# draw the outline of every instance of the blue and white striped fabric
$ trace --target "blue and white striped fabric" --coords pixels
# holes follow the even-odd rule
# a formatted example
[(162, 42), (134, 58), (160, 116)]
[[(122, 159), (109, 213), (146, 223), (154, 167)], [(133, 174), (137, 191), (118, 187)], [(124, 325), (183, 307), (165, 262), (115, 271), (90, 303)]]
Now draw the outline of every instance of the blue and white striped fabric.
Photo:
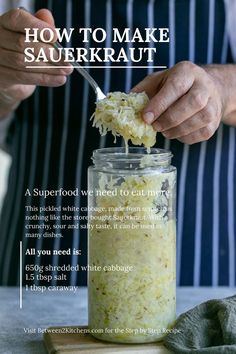
[[(76, 198), (72, 200), (68, 198), (52, 197), (45, 200), (24, 195), (27, 188), (56, 189), (62, 187), (66, 189), (87, 189), (86, 169), (90, 163), (90, 157), (94, 148), (114, 145), (112, 136), (101, 137), (96, 129), (92, 128), (89, 119), (94, 109), (94, 95), (87, 83), (75, 72), (68, 81), (65, 87), (54, 89), (38, 88), (35, 94), (20, 106), (8, 135), (8, 142), (13, 158), (13, 162), (9, 178), (9, 188), (2, 214), (0, 233), (0, 283), (14, 286), (19, 280), (19, 241), (23, 239), (23, 249), (34, 247), (41, 249), (55, 249), (73, 247), (82, 249), (82, 256), (66, 257), (52, 257), (51, 265), (86, 263), (87, 243), (86, 233), (82, 230), (65, 230), (63, 238), (49, 239), (42, 238), (38, 240), (24, 237), (25, 215), (31, 215), (30, 211), (25, 210), (25, 205), (49, 206), (72, 205), (79, 207), (86, 205), (86, 198)], [(169, 141), (158, 134), (157, 146), (170, 149), (174, 155), (173, 163), (178, 169), (177, 237), (177, 285), (236, 285), (236, 269), (235, 249), (236, 241), (236, 186), (236, 128), (220, 125), (219, 129), (209, 141), (189, 146), (175, 140)], [(108, 34), (106, 46), (111, 47), (111, 27), (125, 28), (170, 27), (170, 43), (159, 48), (156, 65), (166, 65), (170, 67), (182, 60), (190, 60), (199, 64), (232, 62), (225, 23), (224, 0), (103, 0), (99, 1), (93, 0), (36, 0), (36, 8), (47, 7), (52, 10), (58, 27), (105, 27)], [(91, 73), (99, 83), (105, 92), (118, 90), (127, 91), (144, 77), (152, 72), (152, 67), (145, 69), (90, 69)], [(68, 281), (71, 285), (86, 284), (86, 273), (73, 273)], [(49, 259), (27, 256), (25, 262), (31, 262), (39, 265), (49, 263)], [(75, 47), (79, 46), (79, 41), (75, 37), (69, 45)], [(87, 43), (88, 48), (95, 43)], [(118, 138), (117, 145), (122, 143)]]

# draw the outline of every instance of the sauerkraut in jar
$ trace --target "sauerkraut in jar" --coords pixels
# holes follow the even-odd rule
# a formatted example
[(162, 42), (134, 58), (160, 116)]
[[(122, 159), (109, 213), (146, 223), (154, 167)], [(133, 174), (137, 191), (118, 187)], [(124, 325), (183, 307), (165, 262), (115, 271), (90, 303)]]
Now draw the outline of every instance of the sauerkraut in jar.
[(94, 165), (89, 168), (88, 176), (90, 193), (89, 200), (89, 206), (94, 207), (89, 214), (89, 270), (88, 279), (89, 301), (89, 326), (94, 336), (100, 339), (113, 342), (128, 343), (141, 343), (158, 341), (162, 339), (168, 329), (174, 324), (175, 318), (176, 296), (175, 255), (176, 251), (175, 240), (176, 235), (175, 204), (176, 170), (170, 163), (172, 155), (169, 151), (152, 148), (149, 155), (144, 148), (130, 148), (127, 155), (124, 148), (108, 148), (94, 151), (93, 156)]

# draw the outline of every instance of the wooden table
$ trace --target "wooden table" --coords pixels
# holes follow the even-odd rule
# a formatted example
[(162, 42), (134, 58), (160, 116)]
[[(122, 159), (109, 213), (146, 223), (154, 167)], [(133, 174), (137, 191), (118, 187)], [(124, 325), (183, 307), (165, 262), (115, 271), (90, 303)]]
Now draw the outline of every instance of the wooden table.
[[(66, 292), (46, 292), (42, 294), (38, 293), (26, 292), (23, 293), (23, 308), (19, 309), (19, 289), (14, 287), (0, 287), (0, 354), (47, 354), (43, 342), (43, 331), (50, 326), (87, 325), (87, 288), (80, 288), (75, 294)], [(219, 287), (215, 288), (201, 287), (202, 288), (182, 287), (177, 289), (177, 313), (179, 314), (202, 302), (212, 298), (221, 298), (230, 296), (236, 293), (236, 288)]]

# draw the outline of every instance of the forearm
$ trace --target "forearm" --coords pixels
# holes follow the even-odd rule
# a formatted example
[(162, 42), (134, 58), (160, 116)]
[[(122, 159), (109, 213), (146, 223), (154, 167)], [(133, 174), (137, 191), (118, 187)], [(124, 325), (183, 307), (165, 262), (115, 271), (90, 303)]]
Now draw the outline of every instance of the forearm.
[[(65, 65), (64, 58), (57, 65), (63, 65), (68, 66), (68, 68), (59, 69), (55, 72), (51, 67), (50, 62), (43, 67), (38, 70), (29, 70), (25, 71), (24, 52), (27, 45), (25, 42), (25, 28), (36, 28), (40, 31), (44, 31), (46, 28), (50, 28), (55, 34), (52, 42), (56, 41), (57, 35), (55, 29), (53, 16), (50, 11), (43, 9), (39, 10), (34, 16), (26, 11), (19, 9), (13, 9), (8, 12), (0, 16), (0, 55), (1, 59), (0, 68), (0, 120), (4, 118), (14, 111), (21, 102), (33, 94), (36, 86), (58, 87), (65, 84), (67, 76), (72, 73), (73, 67), (68, 63)], [(47, 54), (52, 47), (52, 43), (36, 42), (38, 43), (32, 43), (33, 49), (37, 52), (43, 49)], [(15, 45), (21, 43), (23, 45)]]
[(212, 75), (215, 80), (216, 80), (221, 93), (222, 100), (223, 104), (222, 115), (222, 122), (228, 125), (236, 126), (236, 64), (226, 64), (224, 65), (209, 65), (204, 67), (207, 72)]

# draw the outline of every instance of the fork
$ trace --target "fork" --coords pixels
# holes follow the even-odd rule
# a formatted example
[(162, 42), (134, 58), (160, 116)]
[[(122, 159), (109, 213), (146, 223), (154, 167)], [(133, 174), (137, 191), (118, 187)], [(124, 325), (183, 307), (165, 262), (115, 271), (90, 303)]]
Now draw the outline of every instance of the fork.
[[(96, 97), (96, 101), (99, 101), (105, 98), (106, 96), (100, 88), (96, 81), (93, 78), (88, 72), (88, 71), (84, 69), (81, 65), (77, 63), (74, 57), (72, 62), (70, 62), (73, 67), (87, 80), (92, 87), (95, 93)], [(65, 50), (57, 40), (55, 43), (53, 43), (54, 48), (59, 49), (61, 49), (62, 54), (65, 56)]]

